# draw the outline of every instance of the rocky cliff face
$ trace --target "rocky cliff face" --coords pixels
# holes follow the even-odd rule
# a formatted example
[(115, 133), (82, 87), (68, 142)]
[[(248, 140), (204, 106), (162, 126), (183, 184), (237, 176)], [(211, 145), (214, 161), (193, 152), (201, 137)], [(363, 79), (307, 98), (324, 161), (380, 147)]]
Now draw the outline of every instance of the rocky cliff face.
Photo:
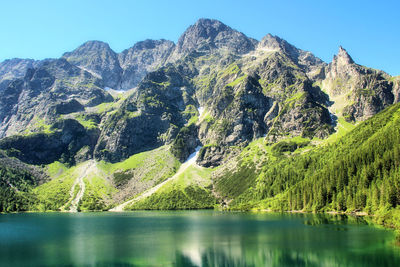
[(119, 89), (125, 90), (136, 87), (145, 76), (148, 73), (164, 65), (167, 59), (175, 46), (173, 42), (165, 40), (145, 40), (137, 43), (132, 47), (122, 52), (118, 55), (120, 65), (122, 69), (121, 80), (119, 87)]
[(132, 47), (123, 51), (117, 55), (106, 43), (98, 41), (90, 41), (85, 43), (73, 51), (64, 54), (63, 57), (69, 61), (70, 63), (90, 72), (94, 75), (103, 80), (104, 86), (118, 90), (127, 90), (136, 87), (146, 74), (164, 65), (175, 45), (173, 42), (165, 40), (147, 40), (137, 43)]
[(310, 52), (299, 49), (294, 46), (290, 44), (285, 40), (282, 39), (277, 36), (274, 36), (268, 33), (260, 42), (257, 47), (258, 52), (280, 52), (284, 54), (290, 58), (290, 59), (310, 76), (312, 77), (318, 74), (320, 69), (326, 65), (322, 60), (315, 56)]
[(322, 61), (309, 53), (298, 49), (277, 37), (267, 35), (257, 46), (257, 48), (235, 60), (230, 65), (223, 65), (204, 75), (200, 73), (197, 84), (197, 91), (211, 91), (206, 94), (209, 98), (202, 101), (206, 111), (206, 115), (200, 118), (200, 124), (199, 137), (203, 144), (207, 145), (203, 150), (198, 161), (205, 166), (217, 166), (232, 151), (231, 147), (244, 146), (254, 139), (264, 136), (269, 140), (274, 142), (287, 135), (307, 137), (311, 136), (326, 137), (333, 131), (332, 124), (326, 105), (328, 98), (319, 89), (312, 86), (313, 81), (308, 78), (308, 74), (325, 66)]
[(6, 60), (0, 63), (0, 91), (5, 89), (10, 83), (12, 81), (19, 78), (23, 78), (25, 75), (28, 69), (34, 68), (39, 66), (41, 63), (41, 61), (37, 61), (32, 59), (23, 59), (16, 58), (12, 59)]
[(51, 128), (52, 131), (48, 133), (36, 133), (24, 136), (18, 135), (4, 138), (0, 140), (0, 149), (5, 151), (8, 156), (17, 158), (27, 163), (36, 165), (43, 164), (49, 164), (57, 160), (68, 163), (72, 165), (78, 162), (90, 159), (92, 158), (93, 148), (96, 143), (99, 133), (97, 129), (87, 129), (75, 120), (67, 119), (55, 123)]
[[(175, 45), (172, 41), (164, 40), (146, 40), (137, 43), (132, 47), (123, 51), (118, 54), (111, 49), (108, 44), (100, 41), (88, 41), (72, 51), (64, 53), (63, 57), (71, 64), (91, 73), (95, 77), (103, 80), (103, 86), (117, 90), (128, 90), (137, 86), (146, 74), (164, 65), (175, 47)], [(40, 67), (44, 63), (54, 59), (39, 60), (14, 58), (0, 63), (0, 91), (4, 89), (14, 80), (19, 78), (23, 78), (28, 70)]]
[[(22, 160), (35, 164), (46, 163), (50, 160), (62, 160), (71, 163), (93, 158), (116, 162), (139, 152), (170, 144), (173, 153), (181, 162), (200, 145), (204, 146), (197, 161), (204, 166), (218, 166), (254, 139), (264, 137), (269, 142), (276, 142), (283, 138), (294, 136), (325, 138), (334, 132), (335, 117), (343, 117), (349, 121), (359, 121), (371, 116), (399, 99), (399, 80), (379, 71), (357, 65), (342, 47), (331, 63), (327, 64), (309, 52), (297, 48), (278, 37), (268, 34), (259, 42), (215, 20), (201, 19), (183, 33), (177, 44), (164, 40), (145, 40), (118, 54), (103, 42), (91, 41), (64, 55), (61, 59), (43, 61), (39, 63), (27, 60), (4, 62), (0, 65), (1, 76), (6, 85), (0, 92), (0, 136), (21, 135), (3, 139), (0, 147)], [(106, 91), (106, 87), (125, 90), (132, 88), (129, 93), (113, 97)], [(40, 142), (51, 148), (51, 152), (39, 149)]]
[(86, 107), (96, 105), (108, 101), (112, 101), (112, 97), (108, 93), (102, 89), (103, 85), (101, 80), (97, 78), (88, 72), (68, 63), (65, 59), (59, 59), (46, 62), (40, 67), (36, 69), (29, 69), (23, 79), (15, 79), (7, 88), (0, 92), (0, 121), (2, 122), (0, 126), (0, 136), (7, 136), (15, 134), (42, 131), (57, 120), (61, 114), (62, 115), (73, 112), (81, 111)]
[(98, 41), (88, 41), (73, 51), (64, 54), (63, 56), (68, 62), (81, 68), (102, 79), (104, 86), (112, 88), (118, 88), (120, 83), (122, 70), (119, 64), (118, 55), (110, 48), (108, 44)]
[(184, 113), (188, 106), (194, 104), (194, 100), (192, 99), (193, 89), (187, 79), (179, 73), (175, 67), (171, 66), (162, 68), (157, 71), (149, 73), (134, 92), (122, 103), (120, 108), (114, 113), (104, 117), (102, 124), (102, 132), (95, 150), (95, 157), (102, 158), (113, 161), (118, 161), (139, 152), (157, 147), (163, 144), (171, 142), (179, 130), (185, 123)]
[(337, 55), (335, 55), (332, 62), (324, 68), (325, 75), (322, 80), (321, 84), (321, 88), (327, 92), (333, 102), (332, 108), (334, 112), (345, 117), (349, 121), (355, 121), (364, 120), (374, 115), (389, 105), (395, 103), (396, 86), (393, 80), (391, 80), (389, 75), (381, 71), (372, 69), (356, 64), (346, 50), (340, 47)]

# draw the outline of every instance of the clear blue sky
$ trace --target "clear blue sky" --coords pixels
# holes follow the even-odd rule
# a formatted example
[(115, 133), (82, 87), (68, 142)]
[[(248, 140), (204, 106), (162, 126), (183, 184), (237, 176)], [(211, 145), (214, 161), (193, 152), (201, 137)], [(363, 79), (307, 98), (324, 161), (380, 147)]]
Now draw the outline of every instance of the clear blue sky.
[(52, 57), (60, 57), (64, 52), (72, 50), (87, 40), (100, 40), (108, 43), (117, 52), (130, 47), (136, 42), (146, 39), (168, 39), (176, 42), (185, 29), (201, 17), (217, 19), (253, 38), (260, 39), (268, 33), (280, 36), (301, 49), (310, 51), (328, 63), (341, 45), (346, 49), (357, 63), (384, 70), (392, 75), (400, 75), (400, 1), (392, 0), (373, 1), (369, 0), (326, 1), (320, 0), (263, 0), (249, 0), (245, 1), (227, 0), (204, 0), (200, 1), (188, 0), (130, 0), (34, 0), (1, 0), (0, 5), (0, 61), (15, 57), (40, 59)]

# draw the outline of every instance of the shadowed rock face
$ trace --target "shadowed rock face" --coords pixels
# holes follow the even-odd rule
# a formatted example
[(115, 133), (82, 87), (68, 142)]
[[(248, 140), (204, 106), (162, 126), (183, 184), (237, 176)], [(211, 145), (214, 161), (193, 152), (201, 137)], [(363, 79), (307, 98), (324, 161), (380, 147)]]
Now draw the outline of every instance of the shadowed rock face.
[[(183, 33), (176, 44), (166, 40), (145, 40), (117, 54), (105, 42), (89, 41), (58, 59), (39, 61), (14, 59), (0, 64), (0, 136), (25, 135), (3, 139), (2, 147), (20, 159), (36, 164), (62, 159), (71, 163), (93, 158), (117, 162), (139, 152), (170, 144), (173, 154), (182, 161), (200, 144), (204, 146), (197, 161), (204, 166), (217, 166), (254, 139), (265, 136), (268, 141), (275, 142), (287, 136), (296, 136), (325, 138), (334, 131), (333, 117), (342, 116), (349, 121), (358, 121), (368, 118), (399, 99), (399, 79), (391, 77), (383, 72), (357, 65), (343, 47), (328, 65), (309, 52), (297, 48), (279, 37), (268, 34), (259, 42), (239, 32), (216, 20), (200, 19)], [(121, 90), (133, 89), (126, 94), (113, 97), (107, 92), (106, 87)], [(199, 106), (205, 111), (200, 115)], [(43, 149), (39, 143), (46, 144)]]
[(72, 164), (76, 163), (75, 157), (80, 154), (80, 150), (86, 147), (90, 149), (84, 150), (86, 154), (84, 160), (91, 158), (91, 150), (90, 148), (94, 146), (98, 137), (98, 130), (87, 130), (75, 120), (66, 120), (53, 125), (53, 133), (40, 133), (23, 136), (18, 135), (1, 139), (0, 142), (0, 149), (6, 151), (8, 156), (15, 157), (29, 164), (48, 164), (57, 160), (61, 160)]

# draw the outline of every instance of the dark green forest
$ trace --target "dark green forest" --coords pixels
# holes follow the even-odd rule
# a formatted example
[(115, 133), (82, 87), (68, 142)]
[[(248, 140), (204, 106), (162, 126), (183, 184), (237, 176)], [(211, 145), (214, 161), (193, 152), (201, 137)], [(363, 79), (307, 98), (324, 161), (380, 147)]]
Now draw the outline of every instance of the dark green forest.
[(285, 211), (298, 210), (312, 212), (334, 211), (339, 212), (361, 212), (378, 215), (374, 218), (380, 223), (392, 227), (400, 227), (400, 174), (399, 170), (400, 158), (400, 103), (390, 107), (359, 125), (352, 131), (333, 144), (318, 146), (305, 153), (281, 153), (278, 160), (271, 162), (264, 162), (263, 168), (259, 171), (255, 171), (253, 167), (243, 164), (235, 174), (243, 176), (241, 180), (247, 183), (243, 191), (237, 193), (238, 184), (217, 182), (217, 188), (227, 196), (233, 198), (230, 208), (243, 210), (256, 209)]
[[(333, 143), (316, 145), (299, 153), (298, 149), (303, 149), (309, 142), (282, 141), (276, 145), (264, 144), (265, 147), (272, 146), (269, 153), (273, 153), (277, 160), (262, 162), (262, 168), (256, 168), (255, 164), (239, 164), (234, 172), (228, 172), (222, 177), (215, 181), (215, 189), (226, 199), (232, 200), (229, 205), (229, 209), (246, 210), (252, 209), (261, 210), (286, 211), (325, 212), (329, 211), (350, 213), (359, 212), (376, 215), (375, 220), (379, 223), (391, 227), (400, 228), (400, 111), (400, 104), (396, 104), (379, 113), (373, 117), (361, 123), (353, 130)], [(29, 210), (35, 202), (36, 197), (31, 191), (37, 184), (37, 180), (31, 172), (22, 168), (14, 168), (0, 161), (0, 212), (22, 211)]]
[(35, 202), (35, 196), (31, 191), (34, 186), (37, 185), (37, 178), (32, 174), (29, 171), (11, 166), (9, 166), (3, 162), (0, 162), (0, 212), (5, 212), (26, 211), (30, 210), (31, 205)]

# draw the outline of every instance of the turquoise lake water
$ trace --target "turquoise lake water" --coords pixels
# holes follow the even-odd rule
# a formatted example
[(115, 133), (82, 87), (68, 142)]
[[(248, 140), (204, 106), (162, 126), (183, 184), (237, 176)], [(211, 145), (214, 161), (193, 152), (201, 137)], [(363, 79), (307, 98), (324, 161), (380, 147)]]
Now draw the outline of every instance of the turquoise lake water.
[(368, 225), (364, 219), (344, 216), (301, 214), (243, 213), (208, 211), (143, 211), (120, 213), (38, 213), (0, 214), (0, 266), (400, 266), (400, 248), (394, 245), (394, 232)]

